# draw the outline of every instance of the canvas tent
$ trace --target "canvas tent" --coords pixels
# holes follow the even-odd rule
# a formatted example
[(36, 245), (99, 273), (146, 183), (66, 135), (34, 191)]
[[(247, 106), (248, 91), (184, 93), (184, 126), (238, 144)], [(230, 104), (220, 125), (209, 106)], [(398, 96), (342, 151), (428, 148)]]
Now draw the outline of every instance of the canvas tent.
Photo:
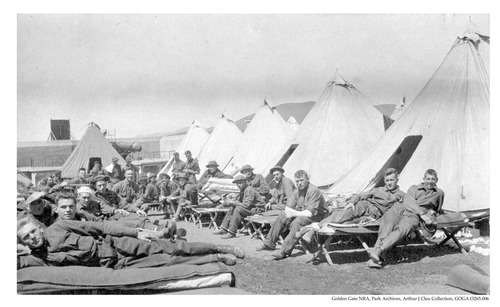
[[(185, 161), (184, 154), (186, 150), (190, 150), (194, 159), (198, 158), (199, 154), (206, 143), (210, 136), (210, 135), (202, 126), (197, 120), (194, 120), (188, 130), (186, 134), (179, 145), (176, 150), (180, 155), (181, 160)], [(162, 169), (159, 173), (167, 173), (171, 175), (170, 169), (173, 162), (173, 156)]]
[(99, 127), (95, 123), (91, 122), (81, 140), (70, 155), (61, 168), (61, 177), (66, 178), (77, 177), (79, 168), (83, 167), (87, 169), (87, 173), (93, 166), (93, 161), (101, 159), (101, 165), (104, 167), (112, 163), (112, 158), (115, 157), (119, 159), (118, 163), (123, 166), (127, 163), (125, 161), (107, 140), (101, 132)]
[(290, 116), (288, 120), (287, 119), (287, 124), (289, 125), (293, 132), (296, 132), (299, 128), (300, 126), (297, 121), (293, 116)]
[(431, 168), (436, 170), (439, 178), (438, 185), (445, 193), (445, 202), (443, 208), (454, 211), (472, 211), (490, 208), (489, 173), (489, 109), (490, 105), (489, 82), (489, 75), (480, 50), (488, 49), (489, 38), (473, 30), (468, 30), (463, 36), (458, 37), (438, 69), (402, 115), (385, 134), (363, 162), (354, 168), (340, 181), (328, 190), (333, 194), (344, 194), (363, 191), (383, 185), (382, 171), (388, 167), (394, 167), (400, 171), (400, 188), (405, 191), (412, 185), (420, 182), (426, 169)]
[(365, 157), (368, 150), (375, 145), (377, 141), (384, 131), (383, 115), (374, 107), (375, 102), (363, 94), (352, 85), (346, 81), (336, 72), (325, 88), (319, 99), (302, 123), (294, 138), (283, 147), (268, 168), (275, 164), (281, 165), (291, 177), (299, 169), (305, 170), (310, 174), (312, 183), (319, 186), (329, 185), (333, 183), (345, 174)]
[(223, 169), (226, 173), (233, 174), (245, 164), (249, 164), (254, 167), (254, 173), (267, 174), (266, 167), (273, 158), (278, 154), (280, 149), (288, 142), (293, 135), (293, 132), (290, 127), (276, 110), (273, 108), (264, 100), (264, 104), (260, 106), (252, 120), (245, 131), (238, 146), (229, 163)]
[(221, 118), (217, 122), (208, 140), (199, 155), (198, 159), (200, 167), (202, 170), (210, 160), (214, 160), (223, 167), (227, 164), (242, 138), (243, 134), (239, 128), (235, 124), (226, 114), (222, 114)]

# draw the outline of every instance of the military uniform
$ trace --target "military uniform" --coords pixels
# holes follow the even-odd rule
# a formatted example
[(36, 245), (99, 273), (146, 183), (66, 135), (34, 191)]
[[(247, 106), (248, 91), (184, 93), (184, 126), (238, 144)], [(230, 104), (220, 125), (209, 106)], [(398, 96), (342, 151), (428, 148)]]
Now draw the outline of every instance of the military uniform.
[(221, 224), (220, 228), (233, 235), (235, 235), (238, 227), (244, 218), (248, 216), (252, 215), (252, 209), (259, 205), (263, 205), (264, 201), (260, 194), (255, 191), (255, 189), (248, 185), (244, 190), (239, 192), (238, 198), (235, 203), (235, 204), (230, 207), (223, 220)]
[(272, 180), (269, 186), (270, 190), (271, 197), (269, 201), (272, 210), (284, 210), (286, 206), (288, 199), (290, 199), (293, 193), (296, 188), (294, 182), (290, 179), (284, 176), (279, 182)]
[(210, 178), (211, 178), (232, 179), (233, 177), (224, 173), (218, 169), (213, 173), (209, 172), (211, 171), (207, 169), (202, 175), (198, 181), (197, 184), (198, 190), (201, 190), (206, 183), (207, 183)]
[(135, 212), (139, 210), (134, 204), (138, 197), (139, 191), (139, 186), (134, 182), (126, 179), (119, 182), (113, 186), (113, 191), (119, 195), (121, 199), (119, 208), (123, 209), (130, 212)]
[[(196, 172), (198, 175), (200, 171), (200, 168), (197, 160), (192, 158), (190, 160), (186, 161), (186, 164), (183, 170), (185, 173), (185, 170), (190, 170)], [(196, 174), (186, 172), (186, 173), (189, 177), (189, 183), (196, 184)]]

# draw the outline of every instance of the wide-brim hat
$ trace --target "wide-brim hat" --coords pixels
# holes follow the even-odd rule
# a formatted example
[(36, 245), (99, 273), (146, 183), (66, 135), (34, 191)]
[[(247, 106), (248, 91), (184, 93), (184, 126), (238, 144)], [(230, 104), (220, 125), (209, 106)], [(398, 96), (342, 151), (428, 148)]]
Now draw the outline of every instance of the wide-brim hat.
[(280, 173), (284, 173), (285, 171), (282, 167), (277, 165), (278, 166), (275, 166), (270, 169), (270, 171), (271, 175), (274, 171), (277, 171), (275, 170), (282, 172)]
[(119, 159), (115, 157), (113, 157), (112, 160), (112, 162), (116, 162), (120, 160)]
[(42, 192), (34, 192), (28, 197), (24, 203), (27, 205), (31, 203), (40, 199), (46, 195), (46, 192), (40, 191)]
[(183, 178), (187, 180), (189, 179), (189, 176), (185, 173), (176, 173), (175, 176), (177, 179)]
[(244, 165), (240, 170), (240, 172), (243, 172), (248, 170), (252, 171), (255, 169), (253, 168), (248, 164), (246, 165)]
[(126, 159), (127, 162), (132, 162), (132, 157), (131, 156), (127, 156)]
[(170, 176), (166, 173), (159, 173), (158, 177), (161, 178), (161, 177), (170, 178)]
[(209, 161), (207, 165), (206, 166), (207, 168), (211, 166), (219, 167), (217, 166), (219, 166), (216, 161)]
[(148, 178), (147, 174), (144, 174), (144, 173), (140, 175), (138, 179), (138, 181), (142, 181), (145, 180), (147, 181), (149, 177)]
[(98, 175), (94, 177), (91, 181), (92, 184), (94, 184), (98, 182), (99, 181), (103, 181), (108, 182), (110, 179), (110, 177), (106, 175)]
[(156, 177), (156, 174), (154, 173), (150, 173), (147, 175), (147, 179), (150, 179), (152, 177)]
[(243, 175), (237, 175), (233, 180), (232, 182), (235, 183), (242, 181), (246, 181), (247, 179), (247, 177)]

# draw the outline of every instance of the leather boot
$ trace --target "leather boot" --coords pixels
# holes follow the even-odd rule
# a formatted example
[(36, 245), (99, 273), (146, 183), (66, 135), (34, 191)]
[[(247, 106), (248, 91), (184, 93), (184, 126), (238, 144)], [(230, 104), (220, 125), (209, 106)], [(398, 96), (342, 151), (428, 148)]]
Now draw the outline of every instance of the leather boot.
[(217, 248), (217, 252), (225, 254), (231, 254), (237, 257), (238, 258), (242, 259), (245, 257), (245, 253), (242, 249), (238, 247), (234, 247), (229, 245), (218, 245)]
[(227, 265), (232, 266), (236, 264), (237, 262), (237, 261), (236, 257), (230, 254), (217, 254), (218, 261), (225, 263)]

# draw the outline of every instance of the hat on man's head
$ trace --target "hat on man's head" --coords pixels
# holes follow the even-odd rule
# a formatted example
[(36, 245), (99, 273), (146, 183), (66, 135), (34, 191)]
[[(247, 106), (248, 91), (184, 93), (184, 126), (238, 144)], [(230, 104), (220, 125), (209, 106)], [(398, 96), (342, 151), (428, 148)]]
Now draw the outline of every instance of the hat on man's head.
[(173, 155), (174, 156), (179, 156), (179, 153), (178, 152), (174, 152)]
[(24, 203), (27, 205), (42, 198), (42, 197), (46, 195), (46, 192), (40, 191), (42, 192), (34, 192), (28, 197)]
[(216, 161), (212, 160), (211, 162), (210, 160), (206, 166), (207, 168), (213, 166), (217, 167), (219, 166)]
[(94, 195), (95, 192), (91, 188), (86, 186), (84, 186), (80, 187), (77, 191), (77, 194), (86, 193), (91, 194), (89, 195)]
[(247, 179), (247, 177), (243, 175), (239, 174), (241, 175), (237, 175), (232, 182), (235, 183), (242, 181), (246, 181)]
[(126, 157), (126, 162), (132, 162), (132, 158), (130, 155)]
[(248, 170), (252, 171), (255, 169), (253, 168), (248, 164), (244, 165), (240, 170), (240, 172), (243, 172)]
[(282, 167), (277, 165), (270, 169), (270, 172), (271, 174), (275, 172), (276, 171), (281, 171), (279, 172), (284, 173), (285, 171)]
[(116, 162), (120, 160), (119, 159), (115, 157), (112, 157), (112, 162)]
[(108, 182), (110, 179), (110, 177), (106, 175), (98, 175), (94, 177), (91, 181), (92, 184), (94, 184), (98, 182), (99, 181), (103, 181)]
[(142, 175), (141, 173), (138, 179), (138, 181), (142, 181), (145, 180), (147, 181), (149, 177), (148, 177), (146, 173), (142, 173)]
[(150, 179), (152, 177), (156, 177), (156, 174), (151, 172), (152, 173), (148, 173), (147, 175), (147, 179)]
[(169, 178), (170, 180), (170, 176), (166, 173), (161, 173), (158, 175), (161, 179), (162, 177)]
[(175, 177), (178, 179), (183, 178), (187, 180), (189, 179), (188, 175), (185, 173), (176, 173)]

